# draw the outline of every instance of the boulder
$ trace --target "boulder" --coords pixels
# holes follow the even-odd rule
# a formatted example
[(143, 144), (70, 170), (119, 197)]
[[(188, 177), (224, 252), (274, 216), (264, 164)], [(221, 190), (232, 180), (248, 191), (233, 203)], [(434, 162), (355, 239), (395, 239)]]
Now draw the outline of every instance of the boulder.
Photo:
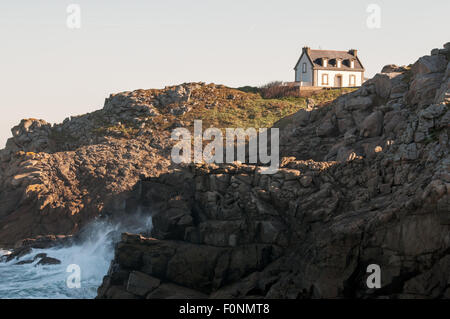
[(386, 65), (382, 68), (381, 73), (393, 73), (404, 72), (406, 70), (405, 67), (401, 66), (398, 66), (394, 64), (388, 64), (390, 65)]
[(391, 133), (396, 134), (404, 130), (406, 126), (406, 120), (404, 112), (400, 111), (390, 111), (385, 114), (383, 119), (384, 127), (384, 133), (387, 134)]
[(359, 109), (363, 110), (368, 108), (368, 107), (372, 106), (373, 102), (373, 97), (371, 96), (363, 96), (351, 97), (351, 96), (346, 99), (345, 106), (346, 109), (352, 111)]
[(171, 104), (185, 103), (189, 101), (191, 93), (191, 88), (183, 85), (179, 85), (177, 86), (171, 87), (166, 89), (165, 93), (158, 96), (157, 99), (159, 102), (160, 106), (164, 107)]
[(160, 280), (156, 278), (150, 276), (138, 271), (132, 271), (129, 276), (127, 284), (127, 291), (135, 295), (143, 297), (154, 290), (160, 286)]
[(405, 97), (408, 104), (414, 105), (418, 105), (423, 106), (431, 104), (435, 100), (436, 94), (438, 90), (442, 85), (443, 73), (428, 73), (426, 74), (419, 74), (415, 76), (413, 81), (411, 82), (410, 87)]
[(160, 114), (157, 110), (153, 105), (153, 101), (145, 92), (139, 91), (134, 91), (132, 92), (125, 92), (117, 94), (111, 94), (109, 98), (105, 99), (103, 110), (108, 114), (116, 116), (114, 122), (119, 121), (119, 118), (130, 120), (137, 116), (154, 116)]
[(364, 137), (372, 137), (379, 136), (382, 134), (383, 128), (383, 119), (384, 117), (382, 112), (380, 111), (376, 111), (371, 114), (361, 123), (360, 128), (360, 135)]
[(293, 115), (293, 120), (301, 126), (302, 126), (306, 125), (309, 121), (311, 113), (310, 112), (303, 109), (302, 109)]
[(43, 249), (52, 247), (57, 246), (66, 246), (72, 244), (73, 238), (71, 235), (47, 235), (43, 236), (38, 236), (34, 238), (26, 238), (16, 242), (15, 247), (17, 248), (26, 247), (38, 249)]
[(51, 124), (43, 120), (33, 119), (23, 119), (19, 124), (11, 129), (12, 135), (14, 136), (7, 140), (5, 151), (16, 152), (20, 150), (27, 152), (33, 152), (50, 151)]
[(31, 253), (32, 251), (33, 250), (29, 247), (21, 247), (14, 249), (11, 253), (6, 256), (5, 262), (8, 262), (14, 259), (18, 259)]
[(433, 55), (438, 55), (439, 53), (440, 48), (439, 50), (439, 48), (435, 48), (431, 50), (430, 54)]
[(34, 261), (38, 259), (42, 259), (48, 256), (47, 255), (46, 253), (38, 253), (40, 254), (36, 254), (33, 258), (33, 262)]
[(411, 69), (414, 74), (419, 74), (421, 75), (431, 73), (443, 72), (447, 66), (448, 62), (444, 56), (440, 55), (434, 55), (430, 56), (426, 56), (419, 58), (419, 60), (415, 63), (414, 64)]
[(61, 264), (61, 261), (55, 258), (49, 257), (43, 257), (36, 265), (36, 266), (41, 265), (54, 265)]
[(391, 74), (393, 73), (385, 74), (381, 73), (377, 73), (370, 81), (369, 79), (370, 83), (374, 83), (377, 95), (384, 99), (388, 98), (391, 92), (392, 85), (391, 80), (391, 79), (394, 75), (398, 75), (397, 73)]
[(336, 124), (331, 120), (333, 119), (326, 119), (317, 127), (316, 132), (317, 136), (322, 137), (327, 136), (331, 134), (335, 133), (336, 129)]
[(307, 111), (311, 111), (316, 106), (316, 102), (311, 98), (307, 98), (306, 101), (306, 109)]

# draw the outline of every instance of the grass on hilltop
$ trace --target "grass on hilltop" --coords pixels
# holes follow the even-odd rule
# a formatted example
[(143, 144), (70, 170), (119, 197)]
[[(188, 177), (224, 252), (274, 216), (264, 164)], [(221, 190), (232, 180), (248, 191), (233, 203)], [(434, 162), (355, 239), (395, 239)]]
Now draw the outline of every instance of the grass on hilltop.
[[(295, 113), (307, 105), (307, 97), (290, 96), (275, 98), (264, 98), (258, 88), (249, 87), (234, 89), (219, 85), (210, 84), (194, 90), (188, 103), (190, 111), (180, 116), (173, 115), (166, 110), (160, 115), (153, 117), (146, 127), (157, 130), (173, 130), (175, 123), (193, 130), (193, 120), (202, 120), (203, 130), (209, 127), (226, 128), (270, 128), (278, 121)], [(134, 138), (139, 132), (139, 128), (122, 120), (120, 124), (98, 123), (94, 130), (94, 134), (102, 136), (111, 136), (127, 138)], [(335, 89), (333, 88), (315, 92), (309, 98), (313, 99), (316, 105), (323, 105), (344, 94), (348, 93), (356, 89), (344, 88)]]
[[(246, 94), (244, 99), (231, 103), (217, 103), (218, 105), (211, 109), (205, 108), (198, 108), (184, 115), (181, 120), (190, 122), (196, 119), (202, 119), (204, 127), (232, 128), (237, 127), (246, 128), (250, 127), (259, 128), (268, 128), (281, 119), (294, 113), (306, 107), (306, 97), (288, 97), (267, 99), (263, 98), (258, 94)], [(321, 90), (311, 96), (316, 105), (321, 105), (329, 102), (344, 94), (354, 91), (356, 89), (343, 88), (337, 89)]]

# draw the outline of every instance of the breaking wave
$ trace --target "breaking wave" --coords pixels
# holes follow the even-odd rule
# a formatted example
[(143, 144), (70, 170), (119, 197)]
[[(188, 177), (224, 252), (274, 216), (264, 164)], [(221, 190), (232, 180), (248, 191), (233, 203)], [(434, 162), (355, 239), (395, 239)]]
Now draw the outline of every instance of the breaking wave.
[[(80, 238), (76, 243), (69, 247), (56, 247), (45, 249), (35, 249), (29, 254), (5, 263), (0, 262), (0, 298), (49, 298), (60, 299), (73, 298), (77, 299), (94, 298), (101, 283), (108, 270), (110, 263), (114, 256), (114, 243), (118, 241), (121, 233), (125, 231), (137, 233), (150, 233), (152, 225), (151, 217), (140, 215), (133, 220), (138, 222), (131, 223), (129, 219), (126, 224), (120, 222), (116, 223), (95, 221), (84, 229)], [(78, 265), (81, 272), (81, 288), (69, 288), (66, 282), (72, 272), (68, 272), (68, 266), (73, 264)], [(28, 264), (16, 265), (18, 261), (32, 261), (35, 255), (44, 253), (53, 258), (60, 260), (62, 264), (54, 265), (37, 265), (39, 258)], [(0, 257), (11, 253), (6, 250), (0, 249)]]

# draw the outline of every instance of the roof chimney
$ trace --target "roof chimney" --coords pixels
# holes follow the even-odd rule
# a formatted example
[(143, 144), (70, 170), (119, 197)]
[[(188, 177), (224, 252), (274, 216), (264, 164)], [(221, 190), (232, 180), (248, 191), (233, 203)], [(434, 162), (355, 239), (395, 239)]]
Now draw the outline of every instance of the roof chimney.
[(310, 51), (310, 47), (306, 46), (304, 47), (303, 48), (303, 52), (306, 52), (308, 55)]
[(357, 50), (355, 49), (350, 49), (348, 52), (352, 55), (356, 57), (357, 57)]

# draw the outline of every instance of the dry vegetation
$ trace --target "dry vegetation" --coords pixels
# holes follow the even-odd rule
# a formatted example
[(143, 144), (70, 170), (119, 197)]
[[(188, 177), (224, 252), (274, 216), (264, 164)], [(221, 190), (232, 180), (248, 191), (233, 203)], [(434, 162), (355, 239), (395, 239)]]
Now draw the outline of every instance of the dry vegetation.
[[(253, 127), (257, 128), (264, 127), (270, 127), (276, 122), (283, 118), (296, 112), (307, 105), (307, 97), (296, 96), (289, 90), (285, 90), (283, 96), (278, 90), (277, 97), (267, 97), (271, 94), (263, 93), (262, 89), (251, 87), (247, 87), (235, 89), (228, 88), (224, 86), (218, 86), (208, 85), (192, 93), (191, 100), (193, 104), (191, 111), (183, 115), (180, 119), (185, 122), (191, 122), (196, 119), (202, 119), (205, 127), (243, 127), (241, 128)], [(319, 91), (310, 96), (317, 105), (322, 105), (335, 99), (339, 96), (355, 89), (332, 89)]]

